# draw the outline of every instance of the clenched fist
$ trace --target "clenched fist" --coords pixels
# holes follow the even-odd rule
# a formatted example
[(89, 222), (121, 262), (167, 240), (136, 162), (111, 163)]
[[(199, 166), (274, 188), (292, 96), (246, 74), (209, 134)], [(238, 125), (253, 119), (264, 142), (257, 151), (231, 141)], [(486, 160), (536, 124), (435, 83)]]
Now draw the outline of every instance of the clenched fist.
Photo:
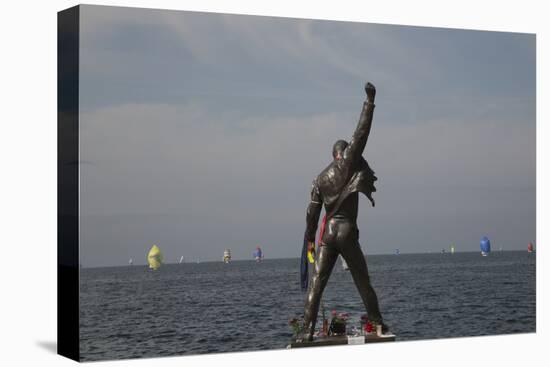
[(367, 82), (365, 86), (365, 91), (367, 95), (367, 102), (372, 103), (374, 103), (375, 98), (376, 90), (375, 86), (369, 82)]

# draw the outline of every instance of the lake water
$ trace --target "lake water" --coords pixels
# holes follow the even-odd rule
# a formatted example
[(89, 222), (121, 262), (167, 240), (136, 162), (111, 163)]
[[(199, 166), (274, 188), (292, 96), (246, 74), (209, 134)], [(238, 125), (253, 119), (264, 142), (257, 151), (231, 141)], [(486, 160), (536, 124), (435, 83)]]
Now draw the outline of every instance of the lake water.
[[(164, 265), (155, 272), (144, 266), (134, 266), (81, 269), (80, 320), (81, 358), (85, 361), (285, 348), (292, 336), (287, 320), (302, 314), (305, 295), (299, 287), (299, 259), (277, 259), (260, 262), (246, 261), (171, 264)], [(478, 253), (375, 255), (367, 256), (369, 271), (385, 321), (399, 340), (410, 340), (533, 332), (536, 328), (536, 304), (535, 253), (503, 251), (483, 257)], [(332, 309), (351, 314), (349, 326), (358, 325), (364, 309), (349, 272), (343, 271), (338, 261), (323, 297), (323, 302), (328, 315)]]

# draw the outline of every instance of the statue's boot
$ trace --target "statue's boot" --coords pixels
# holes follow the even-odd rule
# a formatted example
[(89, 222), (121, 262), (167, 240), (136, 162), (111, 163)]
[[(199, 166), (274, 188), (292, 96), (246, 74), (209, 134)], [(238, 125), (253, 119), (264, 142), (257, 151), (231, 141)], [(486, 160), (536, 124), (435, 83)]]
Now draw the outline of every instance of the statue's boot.
[(307, 330), (304, 330), (297, 335), (296, 340), (298, 342), (309, 342), (313, 341), (313, 333), (306, 329)]
[(309, 342), (313, 341), (313, 337), (315, 329), (315, 324), (310, 321), (305, 320), (301, 331), (298, 335), (297, 337), (297, 341)]
[(385, 334), (389, 332), (389, 328), (386, 324), (381, 321), (377, 322), (374, 322), (372, 323), (376, 331), (377, 324), (382, 326), (382, 334)]

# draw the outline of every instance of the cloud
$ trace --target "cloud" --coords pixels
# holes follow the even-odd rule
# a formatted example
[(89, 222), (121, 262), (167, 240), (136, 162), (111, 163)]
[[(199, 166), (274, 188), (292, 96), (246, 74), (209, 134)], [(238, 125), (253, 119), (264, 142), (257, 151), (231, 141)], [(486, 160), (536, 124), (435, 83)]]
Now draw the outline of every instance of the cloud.
[[(126, 226), (145, 221), (141, 228), (144, 237), (151, 236), (144, 229), (158, 233), (158, 220), (171, 240), (185, 228), (185, 237), (195, 244), (218, 243), (229, 235), (235, 243), (250, 243), (260, 239), (271, 244), (286, 239), (274, 254), (293, 254), (290, 238), (298, 238), (302, 229), (310, 182), (330, 160), (330, 147), (337, 138), (349, 139), (357, 121), (345, 113), (287, 117), (252, 115), (245, 118), (203, 103), (190, 103), (183, 105), (160, 104), (116, 106), (81, 114), (81, 156), (99, 164), (81, 167), (81, 198), (84, 217), (106, 216), (116, 218)], [(369, 238), (375, 240), (395, 224), (407, 219), (420, 205), (423, 216), (437, 215), (433, 223), (424, 223), (411, 230), (426, 234), (455, 212), (461, 218), (473, 208), (462, 205), (466, 200), (489, 190), (507, 190), (509, 196), (515, 196), (521, 190), (534, 193), (534, 130), (512, 120), (498, 119), (464, 123), (459, 120), (432, 121), (405, 126), (388, 123), (375, 114), (374, 125), (365, 155), (379, 176), (376, 211), (367, 208)], [(472, 203), (482, 212), (503, 204), (486, 197)], [(535, 204), (528, 200), (505, 208), (515, 211)], [(94, 232), (111, 233), (109, 229), (98, 227)]]
[[(158, 102), (162, 103), (179, 102), (183, 96), (207, 94), (255, 96), (273, 98), (313, 97), (320, 98), (355, 98), (367, 78), (384, 87), (388, 94), (402, 97), (415, 93), (427, 94), (440, 83), (441, 76), (446, 76), (445, 53), (450, 47), (439, 40), (428, 43), (413, 36), (419, 32), (412, 28), (356, 23), (321, 21), (155, 10), (97, 7), (84, 7), (82, 26), (82, 79), (87, 84), (85, 109), (96, 103), (110, 104)], [(111, 90), (98, 82), (106, 78), (111, 79)], [(438, 45), (435, 50), (429, 47)]]

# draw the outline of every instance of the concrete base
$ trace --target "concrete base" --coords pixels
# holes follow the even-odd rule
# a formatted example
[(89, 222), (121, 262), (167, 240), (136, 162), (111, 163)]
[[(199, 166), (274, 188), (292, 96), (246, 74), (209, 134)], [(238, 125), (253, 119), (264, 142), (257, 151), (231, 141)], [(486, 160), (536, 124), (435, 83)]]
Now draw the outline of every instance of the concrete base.
[(293, 342), (286, 347), (290, 349), (295, 348), (311, 347), (322, 346), (342, 345), (355, 344), (362, 344), (382, 342), (391, 342), (395, 341), (396, 335), (389, 333), (379, 336), (374, 333), (369, 333), (368, 335), (355, 337), (351, 336), (332, 336), (317, 338), (310, 342), (309, 341)]

